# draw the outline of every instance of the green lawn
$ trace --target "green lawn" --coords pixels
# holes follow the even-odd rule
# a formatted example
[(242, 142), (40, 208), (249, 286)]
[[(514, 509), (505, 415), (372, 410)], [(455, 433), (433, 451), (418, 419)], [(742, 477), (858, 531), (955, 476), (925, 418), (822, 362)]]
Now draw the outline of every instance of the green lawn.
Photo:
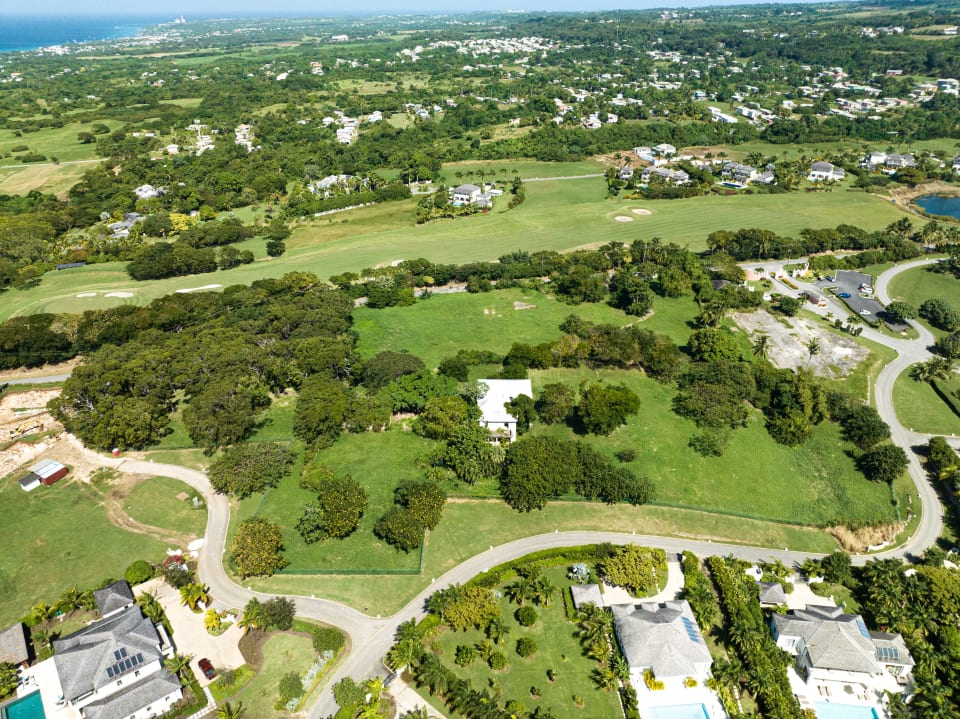
[[(561, 334), (559, 326), (568, 315), (575, 314), (594, 322), (622, 325), (636, 319), (604, 304), (567, 305), (538, 292), (513, 288), (507, 290), (478, 294), (465, 293), (434, 296), (413, 306), (381, 309), (358, 308), (354, 313), (354, 328), (360, 335), (359, 349), (361, 356), (368, 357), (385, 350), (406, 350), (421, 357), (429, 367), (435, 367), (442, 358), (454, 355), (460, 349), (483, 349), (505, 354), (515, 341), (533, 345), (558, 338)], [(535, 306), (528, 309), (515, 309), (515, 303)]]
[(242, 702), (249, 717), (281, 717), (292, 716), (288, 713), (274, 708), (279, 696), (278, 690), (280, 680), (286, 673), (295, 672), (303, 675), (314, 662), (314, 654), (311, 641), (308, 637), (296, 634), (279, 633), (270, 637), (263, 647), (263, 662), (256, 674), (244, 687), (232, 697), (231, 704)]
[(24, 194), (34, 190), (54, 194), (63, 199), (71, 187), (78, 182), (85, 173), (95, 167), (94, 161), (67, 164), (9, 165), (0, 166), (0, 194)]
[[(133, 519), (146, 524), (198, 537), (203, 536), (207, 519), (205, 507), (202, 503), (199, 508), (194, 505), (193, 498), (199, 496), (191, 487), (177, 480), (165, 477), (154, 477), (135, 486), (125, 501), (125, 510)], [(182, 493), (188, 494), (188, 499), (177, 498)]]
[[(905, 372), (898, 377), (894, 386), (894, 407), (900, 422), (912, 431), (928, 434), (953, 435), (960, 434), (960, 418), (945, 404), (928, 383), (923, 383), (910, 379), (909, 372)], [(960, 391), (960, 376), (956, 376), (952, 382), (945, 382), (940, 385), (953, 391)]]
[(517, 513), (499, 500), (448, 502), (439, 526), (428, 535), (424, 555), (424, 564), (421, 576), (379, 575), (358, 577), (350, 575), (278, 575), (268, 579), (248, 579), (243, 582), (259, 591), (277, 593), (314, 594), (346, 603), (369, 614), (390, 614), (397, 611), (435, 579), (465, 560), (494, 546), (532, 535), (562, 531), (599, 531), (626, 532), (701, 539), (756, 546), (787, 547), (799, 551), (828, 553), (837, 547), (835, 541), (823, 532), (810, 528), (764, 522), (723, 515), (655, 506), (634, 507), (626, 505), (607, 506), (597, 503), (571, 502), (550, 502), (544, 510), (527, 514)]
[(29, 493), (22, 492), (16, 480), (22, 475), (16, 474), (4, 478), (0, 484), (0, 520), (4, 533), (4, 551), (0, 557), (0, 625), (5, 625), (24, 615), (38, 602), (53, 603), (64, 590), (73, 586), (88, 588), (108, 577), (122, 577), (127, 565), (138, 559), (157, 561), (163, 558), (165, 545), (153, 539), (121, 530), (109, 522), (102, 508), (102, 496), (92, 487), (67, 478), (50, 487), (41, 487)]
[[(36, 288), (11, 293), (0, 312), (0, 319), (23, 313), (76, 311), (127, 303), (141, 304), (179, 289), (215, 284), (247, 284), (260, 277), (277, 276), (293, 270), (314, 272), (324, 278), (345, 271), (354, 271), (403, 258), (425, 257), (436, 262), (461, 262), (493, 259), (512, 250), (568, 249), (616, 241), (629, 242), (656, 236), (697, 249), (704, 248), (707, 235), (717, 229), (735, 230), (745, 226), (765, 227), (783, 234), (795, 234), (805, 227), (823, 227), (845, 222), (876, 230), (905, 215), (891, 204), (866, 193), (842, 192), (692, 198), (685, 200), (636, 201), (604, 200), (605, 186), (600, 178), (529, 183), (526, 202), (511, 212), (496, 211), (466, 218), (415, 225), (413, 200), (355, 210), (309, 221), (296, 227), (283, 258), (264, 260), (230, 270), (193, 276), (138, 283), (127, 278), (123, 263), (110, 263), (47, 274)], [(133, 299), (105, 298), (104, 293), (118, 290), (135, 292)], [(635, 216), (630, 210), (640, 207), (651, 209), (651, 216)], [(98, 296), (79, 300), (74, 295), (84, 291), (98, 291)], [(631, 222), (614, 221), (617, 216), (633, 217)]]
[(254, 514), (277, 523), (282, 527), (286, 549), (285, 554), (291, 570), (330, 569), (397, 569), (416, 570), (419, 565), (419, 552), (403, 554), (373, 536), (373, 525), (393, 504), (393, 490), (401, 481), (419, 479), (422, 475), (416, 460), (431, 446), (426, 440), (396, 427), (387, 432), (358, 435), (344, 435), (335, 445), (316, 454), (317, 461), (329, 465), (338, 474), (350, 474), (364, 486), (368, 494), (369, 504), (357, 530), (346, 539), (321, 541), (311, 545), (304, 543), (295, 526), (305, 504), (315, 498), (311, 493), (299, 487), (300, 471), (296, 469), (263, 497), (252, 497), (240, 503), (239, 511), (232, 514), (233, 523)]
[[(461, 632), (443, 629), (436, 640), (443, 663), (459, 677), (469, 680), (475, 689), (487, 688), (493, 680), (502, 688), (501, 706), (509, 699), (521, 700), (531, 712), (537, 707), (549, 708), (558, 717), (581, 717), (585, 719), (608, 719), (620, 714), (619, 701), (616, 693), (598, 690), (589, 676), (598, 663), (584, 656), (582, 647), (575, 635), (576, 625), (566, 619), (561, 598), (556, 596), (548, 607), (535, 607), (539, 618), (532, 627), (521, 627), (513, 616), (517, 606), (502, 598), (501, 603), (503, 620), (510, 632), (498, 650), (507, 655), (509, 663), (506, 670), (494, 671), (480, 658), (465, 669), (452, 662), (458, 645), (474, 646), (485, 639), (483, 632), (473, 629)], [(533, 638), (539, 651), (531, 657), (523, 658), (516, 653), (516, 642), (523, 637)], [(543, 572), (552, 582), (565, 591), (570, 583), (566, 578), (564, 567)], [(551, 683), (545, 674), (549, 668), (558, 672), (558, 679)], [(536, 699), (531, 696), (531, 686), (539, 687), (542, 698)], [(572, 701), (575, 695), (582, 698), (584, 705), (581, 709)]]
[[(609, 437), (589, 437), (592, 445), (611, 456), (621, 449), (635, 449), (639, 457), (629, 465), (637, 473), (650, 477), (657, 486), (657, 501), (681, 507), (745, 514), (760, 519), (821, 526), (848, 521), (884, 522), (894, 518), (887, 487), (869, 482), (856, 470), (852, 459), (843, 452), (850, 447), (841, 440), (839, 427), (829, 422), (819, 425), (808, 443), (796, 448), (781, 446), (770, 438), (759, 415), (745, 428), (735, 431), (722, 458), (703, 458), (687, 446), (690, 437), (698, 431), (693, 423), (672, 413), (670, 405), (675, 390), (632, 372), (555, 369), (532, 372), (535, 394), (546, 382), (565, 382), (575, 386), (585, 379), (627, 384), (641, 399), (640, 412)], [(540, 425), (535, 433), (564, 437), (574, 437), (568, 427)]]
[[(14, 147), (25, 145), (29, 147), (30, 154), (36, 153), (44, 155), (50, 160), (55, 157), (62, 162), (97, 158), (95, 143), (81, 144), (77, 137), (79, 132), (91, 132), (91, 123), (69, 123), (60, 128), (52, 128), (42, 129), (36, 132), (27, 132), (18, 137), (13, 129), (0, 129), (0, 155), (10, 153)], [(17, 152), (11, 157), (0, 158), (0, 165), (20, 165), (18, 158), (26, 152)], [(122, 126), (121, 122), (113, 120), (102, 120), (101, 122), (114, 130)]]
[[(960, 307), (960, 280), (947, 273), (939, 273), (931, 271), (928, 267), (920, 267), (902, 273), (891, 280), (888, 290), (891, 300), (900, 299), (918, 307), (925, 301), (929, 299), (938, 299), (946, 301), (956, 307)], [(918, 320), (923, 323), (939, 338), (946, 333), (931, 326), (924, 320)]]

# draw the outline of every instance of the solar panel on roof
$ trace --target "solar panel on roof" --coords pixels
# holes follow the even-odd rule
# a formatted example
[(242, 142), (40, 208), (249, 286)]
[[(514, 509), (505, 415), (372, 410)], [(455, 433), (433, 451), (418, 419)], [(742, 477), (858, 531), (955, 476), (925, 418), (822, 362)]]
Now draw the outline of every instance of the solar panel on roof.
[(698, 631), (696, 627), (690, 619), (690, 618), (683, 616), (681, 618), (689, 639), (694, 643), (700, 643), (701, 639)]
[(107, 668), (106, 673), (107, 671), (108, 678), (112, 678), (114, 675), (114, 669), (112, 666), (108, 667)]
[(868, 639), (870, 638), (869, 632), (866, 627), (861, 617), (856, 618), (856, 624), (862, 636)]

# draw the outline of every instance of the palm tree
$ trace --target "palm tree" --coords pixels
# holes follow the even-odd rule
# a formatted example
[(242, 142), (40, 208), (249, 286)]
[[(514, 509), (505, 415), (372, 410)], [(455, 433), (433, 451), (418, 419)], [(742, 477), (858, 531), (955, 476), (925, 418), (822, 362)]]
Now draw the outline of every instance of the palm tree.
[(607, 662), (611, 654), (611, 648), (605, 637), (591, 643), (586, 652), (586, 656), (599, 662)]
[(768, 360), (768, 355), (769, 343), (770, 339), (768, 335), (764, 334), (759, 334), (755, 340), (752, 349), (754, 358), (755, 357), (762, 360)]
[(244, 608), (243, 614), (238, 623), (245, 633), (251, 630), (261, 630), (266, 628), (268, 622), (265, 611), (262, 604), (256, 598), (252, 598)]
[(820, 341), (817, 337), (813, 337), (805, 345), (808, 352), (808, 357), (807, 366), (808, 366), (813, 357), (819, 354), (821, 350), (821, 345)]
[(137, 598), (137, 603), (146, 618), (155, 624), (161, 623), (165, 615), (164, 609), (154, 594), (143, 592)]
[(501, 617), (498, 616), (490, 620), (485, 630), (486, 636), (496, 644), (499, 645), (503, 644), (510, 630)]
[(476, 644), (475, 648), (480, 658), (487, 662), (495, 650), (493, 642), (489, 639), (484, 639)]
[(58, 600), (56, 604), (56, 609), (64, 613), (69, 613), (73, 611), (82, 609), (84, 607), (83, 600), (84, 592), (82, 592), (75, 586), (64, 591), (64, 592)]
[(419, 662), (415, 672), (415, 678), (418, 686), (425, 686), (433, 694), (442, 698), (449, 688), (449, 673), (442, 665), (438, 657), (433, 654), (427, 654)]
[(618, 677), (614, 671), (608, 667), (597, 667), (591, 673), (591, 678), (598, 687), (608, 692), (618, 687), (619, 681)]
[(532, 599), (539, 605), (545, 607), (549, 606), (552, 597), (557, 588), (551, 583), (547, 577), (543, 576), (539, 576), (533, 581), (532, 594)]
[(411, 619), (398, 625), (395, 635), (395, 639), (399, 642), (408, 639), (418, 639), (417, 625), (416, 620)]
[(242, 701), (232, 705), (228, 702), (218, 707), (216, 715), (217, 719), (240, 719), (246, 711)]
[(400, 719), (429, 719), (429, 714), (425, 706), (419, 706), (410, 710), (409, 710), (402, 715)]
[(205, 585), (195, 583), (184, 585), (180, 590), (181, 602), (192, 610), (196, 611), (200, 603), (209, 604), (210, 600), (208, 589)]
[(534, 589), (532, 583), (526, 578), (521, 576), (513, 583), (504, 588), (504, 594), (509, 600), (521, 606), (525, 606), (525, 602), (533, 597)]
[(31, 631), (31, 638), (35, 645), (41, 648), (48, 647), (52, 642), (54, 634), (49, 631), (40, 629), (41, 630)]
[(385, 662), (391, 670), (397, 671), (414, 663), (424, 651), (422, 645), (415, 639), (404, 639), (399, 641), (390, 649), (385, 658)]
[(31, 609), (31, 615), (39, 624), (52, 618), (55, 614), (54, 608), (43, 602), (39, 602)]
[(183, 655), (176, 652), (174, 655), (168, 658), (163, 662), (164, 668), (172, 674), (177, 675), (189, 666), (191, 655)]

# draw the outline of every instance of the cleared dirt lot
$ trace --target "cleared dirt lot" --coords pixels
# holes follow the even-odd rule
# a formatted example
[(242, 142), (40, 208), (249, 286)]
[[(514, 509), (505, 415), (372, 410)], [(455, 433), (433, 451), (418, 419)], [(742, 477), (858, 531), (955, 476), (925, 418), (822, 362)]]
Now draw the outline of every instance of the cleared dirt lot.
[[(759, 310), (748, 313), (734, 313), (730, 315), (738, 325), (745, 330), (752, 341), (759, 335), (769, 336), (767, 352), (769, 360), (777, 367), (795, 369), (807, 367), (818, 376), (834, 379), (846, 376), (869, 355), (868, 350), (858, 344), (851, 338), (831, 332), (812, 320), (796, 317), (775, 317), (765, 310)], [(819, 342), (819, 353), (811, 357), (807, 344), (814, 338)]]

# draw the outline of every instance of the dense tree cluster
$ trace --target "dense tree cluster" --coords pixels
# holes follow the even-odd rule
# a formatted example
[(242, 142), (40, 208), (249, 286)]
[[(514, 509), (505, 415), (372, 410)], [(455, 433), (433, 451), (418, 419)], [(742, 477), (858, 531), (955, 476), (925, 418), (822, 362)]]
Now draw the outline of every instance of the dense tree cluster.
[(230, 547), (230, 554), (238, 575), (242, 578), (253, 576), (271, 576), (288, 564), (282, 556), (284, 544), (280, 528), (264, 520), (254, 517), (240, 523)]
[(240, 499), (276, 486), (292, 464), (295, 458), (293, 452), (287, 447), (278, 443), (245, 443), (228, 448), (213, 461), (206, 472), (215, 491), (226, 493)]

